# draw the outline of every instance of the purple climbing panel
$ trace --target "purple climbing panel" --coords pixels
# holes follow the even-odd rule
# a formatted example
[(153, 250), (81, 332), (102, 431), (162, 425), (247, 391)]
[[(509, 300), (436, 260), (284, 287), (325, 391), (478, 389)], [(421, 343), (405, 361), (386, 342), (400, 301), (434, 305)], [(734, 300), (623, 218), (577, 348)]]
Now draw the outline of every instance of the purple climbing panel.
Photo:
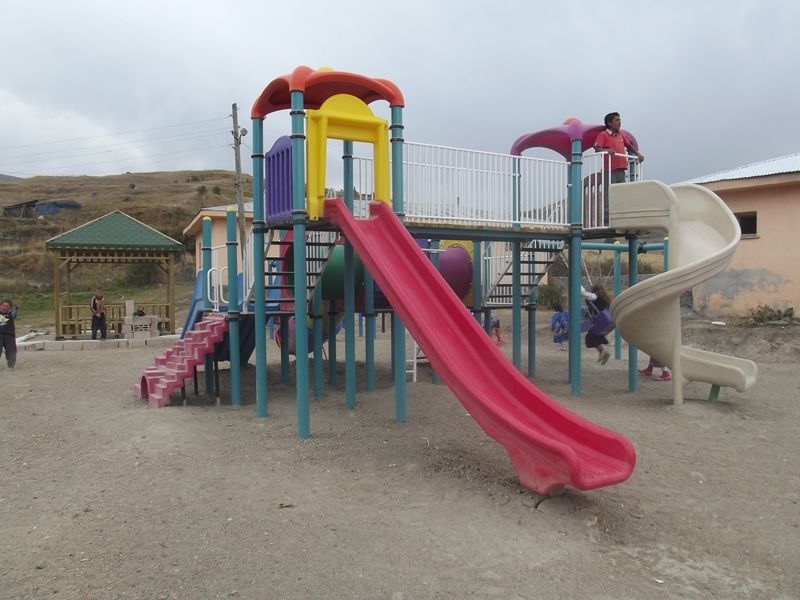
[(290, 222), (292, 214), (292, 168), (291, 141), (289, 136), (283, 136), (276, 141), (265, 157), (266, 178), (265, 193), (265, 210), (267, 226), (283, 223)]

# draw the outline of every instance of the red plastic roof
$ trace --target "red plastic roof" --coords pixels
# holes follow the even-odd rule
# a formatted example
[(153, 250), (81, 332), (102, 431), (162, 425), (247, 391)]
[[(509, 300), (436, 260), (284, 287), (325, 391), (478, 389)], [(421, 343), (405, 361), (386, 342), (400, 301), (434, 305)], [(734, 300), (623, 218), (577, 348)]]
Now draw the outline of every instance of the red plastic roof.
[[(598, 134), (605, 129), (605, 125), (593, 125), (585, 124), (577, 119), (571, 119), (566, 124), (562, 126), (520, 136), (513, 144), (510, 153), (514, 155), (521, 155), (524, 150), (536, 147), (540, 147), (550, 149), (558, 153), (568, 161), (571, 161), (571, 140), (581, 140), (581, 151), (584, 152), (593, 146)], [(636, 139), (630, 132), (622, 130), (631, 141), (634, 147), (638, 149), (638, 143)]]
[(304, 104), (307, 109), (318, 109), (324, 101), (336, 94), (348, 94), (356, 97), (368, 104), (377, 100), (386, 100), (392, 106), (404, 106), (403, 95), (399, 88), (389, 80), (373, 78), (348, 72), (328, 70), (323, 71), (313, 70), (306, 66), (299, 66), (292, 73), (277, 78), (268, 84), (254, 103), (251, 112), (251, 118), (263, 118), (274, 111), (290, 109), (291, 92), (300, 91), (304, 93)]

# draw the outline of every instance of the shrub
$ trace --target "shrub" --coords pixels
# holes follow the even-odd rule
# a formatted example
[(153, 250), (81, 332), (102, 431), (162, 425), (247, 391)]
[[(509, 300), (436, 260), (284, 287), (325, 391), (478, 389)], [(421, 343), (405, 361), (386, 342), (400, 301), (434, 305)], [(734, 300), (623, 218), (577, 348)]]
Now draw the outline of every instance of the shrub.
[(746, 318), (748, 322), (754, 325), (758, 325), (770, 322), (781, 321), (794, 321), (794, 309), (791, 307), (785, 309), (775, 308), (765, 305), (759, 305), (750, 310)]
[(537, 306), (540, 308), (548, 308), (552, 309), (555, 305), (557, 303), (564, 307), (566, 306), (566, 294), (563, 288), (555, 284), (550, 283), (542, 286), (538, 286), (537, 291)]
[(128, 267), (125, 279), (125, 284), (135, 287), (143, 287), (155, 285), (162, 282), (163, 276), (163, 271), (154, 264), (143, 263), (139, 264), (133, 264)]

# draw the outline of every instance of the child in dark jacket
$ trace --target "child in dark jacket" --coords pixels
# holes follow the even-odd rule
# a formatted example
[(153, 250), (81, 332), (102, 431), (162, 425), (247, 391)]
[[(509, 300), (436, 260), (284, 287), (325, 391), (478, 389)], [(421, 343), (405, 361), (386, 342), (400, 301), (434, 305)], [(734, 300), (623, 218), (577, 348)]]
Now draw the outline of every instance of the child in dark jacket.
[(15, 368), (17, 350), (16, 343), (15, 322), (18, 312), (18, 306), (12, 310), (12, 304), (10, 300), (4, 299), (0, 304), (0, 357), (5, 351), (8, 368), (12, 370)]

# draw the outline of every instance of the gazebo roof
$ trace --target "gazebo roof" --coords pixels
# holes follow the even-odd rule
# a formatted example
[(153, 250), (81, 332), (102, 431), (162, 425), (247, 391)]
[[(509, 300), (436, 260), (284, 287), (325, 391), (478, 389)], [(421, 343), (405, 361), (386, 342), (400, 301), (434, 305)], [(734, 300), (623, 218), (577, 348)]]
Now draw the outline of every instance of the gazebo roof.
[(101, 249), (118, 250), (167, 251), (178, 252), (183, 248), (182, 244), (151, 227), (120, 211), (114, 211), (51, 239), (45, 243), (46, 249)]

